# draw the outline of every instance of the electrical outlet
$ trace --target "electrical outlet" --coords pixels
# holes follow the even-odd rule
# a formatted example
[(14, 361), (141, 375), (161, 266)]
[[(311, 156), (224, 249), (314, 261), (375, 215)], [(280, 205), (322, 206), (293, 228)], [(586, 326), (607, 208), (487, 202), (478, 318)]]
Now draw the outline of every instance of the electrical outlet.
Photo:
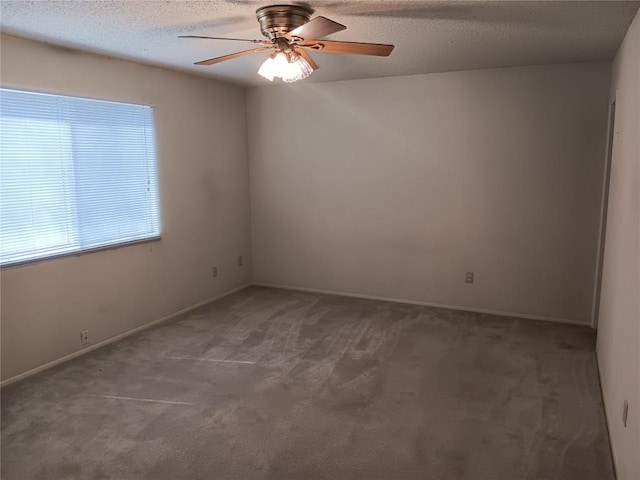
[(623, 425), (626, 429), (627, 424), (628, 412), (628, 401), (626, 400), (624, 400), (623, 409), (622, 422), (623, 420)]
[(243, 264), (243, 258), (242, 256), (238, 256), (238, 265), (240, 268)]
[(85, 330), (81, 332), (80, 336), (81, 340), (81, 344), (85, 345), (89, 343), (89, 331), (87, 330)]
[(465, 281), (465, 282), (469, 284), (473, 284), (474, 282), (474, 272), (466, 272)]
[(217, 266), (213, 266), (212, 269), (212, 277), (217, 277), (218, 273)]

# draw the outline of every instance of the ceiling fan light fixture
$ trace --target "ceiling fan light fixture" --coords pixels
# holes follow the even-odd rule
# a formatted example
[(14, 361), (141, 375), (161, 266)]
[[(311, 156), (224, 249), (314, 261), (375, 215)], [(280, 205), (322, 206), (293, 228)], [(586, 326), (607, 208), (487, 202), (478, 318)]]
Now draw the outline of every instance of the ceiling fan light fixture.
[(321, 51), (325, 53), (363, 55), (387, 57), (394, 48), (394, 45), (341, 41), (323, 40), (327, 36), (345, 30), (346, 26), (322, 16), (309, 19), (314, 10), (305, 4), (278, 4), (261, 7), (256, 10), (256, 15), (262, 34), (269, 40), (254, 40), (243, 38), (233, 38), (191, 35), (179, 36), (183, 38), (191, 38), (248, 42), (258, 46), (253, 48), (196, 62), (195, 65), (206, 66), (256, 53), (273, 52), (258, 69), (258, 74), (271, 82), (277, 77), (288, 83), (294, 82), (308, 77), (318, 66), (308, 54), (307, 50)]
[(313, 71), (312, 67), (306, 60), (296, 53), (287, 54), (282, 51), (268, 57), (258, 70), (258, 74), (270, 81), (277, 77), (282, 79), (285, 83), (291, 83), (308, 77)]

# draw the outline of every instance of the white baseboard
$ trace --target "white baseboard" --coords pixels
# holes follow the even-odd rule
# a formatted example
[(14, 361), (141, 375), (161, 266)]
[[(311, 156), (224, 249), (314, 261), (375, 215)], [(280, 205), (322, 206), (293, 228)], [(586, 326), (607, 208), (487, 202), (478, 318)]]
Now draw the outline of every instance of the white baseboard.
[(259, 282), (245, 284), (223, 293), (146, 324), (120, 334), (37, 367), (0, 382), (0, 388), (6, 386), (40, 372), (124, 338), (174, 318), (243, 289), (251, 285), (289, 290), (375, 300), (425, 306), (473, 312), (528, 319), (587, 326), (587, 323), (574, 320), (518, 313), (508, 312), (471, 307), (410, 300), (398, 298), (329, 290)]
[(410, 300), (398, 298), (329, 290), (268, 283), (260, 282), (253, 282), (252, 285), (266, 287), (314, 293), (325, 294), (349, 297), (384, 301), (448, 309), (495, 315), (544, 321), (584, 326), (589, 326), (589, 323), (581, 322), (576, 320), (517, 313), (485, 309), (464, 306), (443, 304)]
[(93, 345), (87, 347), (17, 375), (5, 380), (0, 383), (0, 388), (18, 381), (72, 359), (90, 352), (129, 336), (164, 322), (191, 311), (250, 286), (252, 284), (248, 283), (185, 308), (161, 318), (122, 333)]

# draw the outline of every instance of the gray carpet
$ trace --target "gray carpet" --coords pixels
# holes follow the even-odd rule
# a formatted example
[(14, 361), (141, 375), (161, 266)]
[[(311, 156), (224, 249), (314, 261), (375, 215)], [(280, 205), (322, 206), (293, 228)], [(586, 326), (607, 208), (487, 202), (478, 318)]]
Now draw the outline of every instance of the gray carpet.
[(105, 479), (126, 480), (267, 479), (282, 480), (341, 479), (606, 480), (614, 478), (594, 355), (595, 333), (587, 328), (399, 304), (251, 287), (171, 322), (108, 346), (2, 390), (2, 479)]

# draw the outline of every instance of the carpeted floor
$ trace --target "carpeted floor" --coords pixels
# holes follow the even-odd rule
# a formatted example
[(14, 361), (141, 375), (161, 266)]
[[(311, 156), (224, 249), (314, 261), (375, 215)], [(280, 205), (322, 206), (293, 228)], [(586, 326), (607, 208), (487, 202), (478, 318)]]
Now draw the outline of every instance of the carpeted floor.
[(383, 302), (251, 287), (178, 319), (86, 355), (2, 390), (2, 479), (222, 480), (231, 479), (310, 480), (314, 479), (463, 480), (611, 480), (614, 476), (595, 360), (595, 333), (587, 328)]

